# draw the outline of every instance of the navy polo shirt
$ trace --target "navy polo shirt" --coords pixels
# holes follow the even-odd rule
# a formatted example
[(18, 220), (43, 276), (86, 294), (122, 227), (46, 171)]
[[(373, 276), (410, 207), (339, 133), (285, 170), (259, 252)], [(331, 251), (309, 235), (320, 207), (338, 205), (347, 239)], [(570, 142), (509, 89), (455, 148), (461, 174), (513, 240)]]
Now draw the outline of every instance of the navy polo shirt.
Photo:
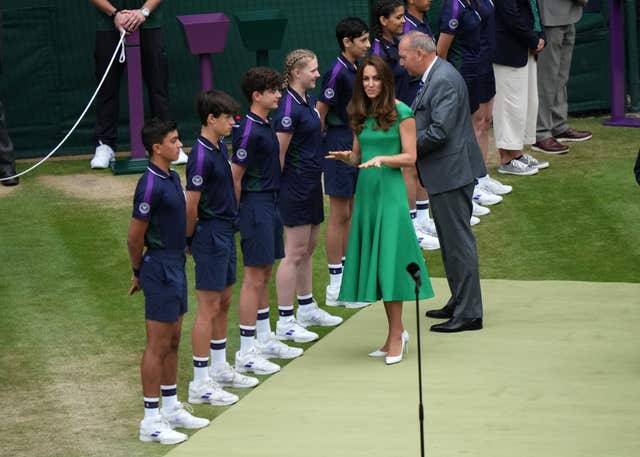
[(485, 72), (491, 71), (492, 63), (495, 51), (495, 7), (492, 0), (478, 0), (477, 7), (478, 12), (481, 17), (482, 21), (480, 36), (480, 63)]
[[(403, 34), (407, 33), (414, 30), (428, 35), (433, 37), (433, 33), (428, 22), (424, 21), (420, 21), (419, 19), (407, 12), (404, 17), (405, 17), (405, 22), (403, 30)], [(426, 15), (424, 17), (426, 20)]]
[(221, 139), (218, 146), (214, 145), (204, 137), (199, 136), (195, 143), (189, 156), (186, 168), (187, 174), (187, 182), (186, 187), (188, 191), (195, 191), (202, 192), (198, 207), (198, 219), (203, 220), (217, 219), (236, 222), (238, 215), (238, 207), (235, 194), (231, 169), (227, 156), (227, 150), (223, 140)]
[(416, 94), (409, 88), (409, 82), (410, 78), (408, 72), (399, 64), (399, 54), (397, 41), (392, 43), (382, 38), (376, 38), (373, 45), (372, 54), (378, 55), (384, 59), (392, 70), (394, 77), (396, 98), (400, 100), (406, 104), (411, 105)]
[(472, 77), (477, 75), (480, 58), (480, 44), (481, 18), (478, 12), (464, 0), (444, 0), (440, 14), (440, 32), (455, 35), (455, 39), (449, 52), (447, 58), (460, 72), (463, 76)]
[(145, 234), (145, 245), (150, 249), (185, 250), (186, 216), (186, 207), (185, 198), (179, 175), (171, 169), (169, 175), (154, 164), (150, 162), (145, 172), (138, 181), (134, 196), (132, 217), (140, 220), (149, 222), (148, 228)]
[(241, 187), (243, 192), (273, 192), (279, 190), (280, 182), (279, 141), (271, 125), (254, 113), (249, 112), (234, 129), (233, 136), (233, 149), (232, 162), (246, 168), (242, 180)]
[(357, 67), (346, 59), (343, 55), (339, 55), (336, 60), (330, 71), (324, 74), (319, 100), (330, 107), (325, 120), (326, 128), (349, 126), (349, 120), (347, 112), (347, 106), (351, 99), (357, 70)]
[(312, 182), (321, 175), (323, 157), (320, 115), (315, 107), (315, 100), (308, 92), (306, 101), (296, 92), (289, 87), (285, 92), (284, 96), (280, 99), (279, 104), (273, 115), (273, 123), (276, 132), (291, 133), (292, 137), (287, 152), (282, 176), (283, 182), (288, 181), (292, 178), (309, 178)]

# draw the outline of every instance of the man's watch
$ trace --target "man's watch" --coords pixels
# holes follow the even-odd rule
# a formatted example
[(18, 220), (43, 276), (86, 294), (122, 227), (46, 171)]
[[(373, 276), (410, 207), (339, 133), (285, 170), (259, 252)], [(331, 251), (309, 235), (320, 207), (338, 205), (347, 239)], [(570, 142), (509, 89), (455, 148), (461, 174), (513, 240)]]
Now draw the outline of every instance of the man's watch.
[(148, 18), (150, 14), (150, 10), (148, 8), (144, 7), (139, 10), (144, 17), (147, 18)]

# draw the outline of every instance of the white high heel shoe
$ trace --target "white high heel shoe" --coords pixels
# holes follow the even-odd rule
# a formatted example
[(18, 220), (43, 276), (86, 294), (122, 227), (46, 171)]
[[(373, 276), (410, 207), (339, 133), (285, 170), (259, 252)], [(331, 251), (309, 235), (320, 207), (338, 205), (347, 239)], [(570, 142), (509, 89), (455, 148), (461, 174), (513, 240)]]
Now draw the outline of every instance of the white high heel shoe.
[[(369, 353), (368, 356), (373, 357), (385, 357), (388, 353), (379, 349)], [(407, 343), (407, 348), (406, 350), (408, 351), (409, 334), (405, 329), (402, 334), (402, 339), (404, 343)]]
[(404, 338), (404, 334), (403, 332), (403, 337), (401, 341), (402, 345), (401, 347), (401, 351), (400, 355), (396, 356), (385, 356), (385, 363), (388, 365), (394, 364), (399, 362), (403, 360), (403, 355), (408, 352), (408, 340), (406, 343)]

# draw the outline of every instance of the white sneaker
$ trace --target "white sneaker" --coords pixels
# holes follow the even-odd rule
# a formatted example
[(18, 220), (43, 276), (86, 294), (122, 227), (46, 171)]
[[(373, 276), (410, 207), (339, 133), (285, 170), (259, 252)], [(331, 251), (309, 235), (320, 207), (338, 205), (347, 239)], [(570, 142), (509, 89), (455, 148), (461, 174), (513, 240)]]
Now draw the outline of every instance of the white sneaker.
[(504, 195), (509, 193), (513, 190), (512, 186), (503, 184), (497, 180), (493, 178), (488, 175), (478, 180), (479, 186), (496, 195)]
[(440, 245), (438, 237), (423, 232), (422, 235), (423, 235), (422, 239), (419, 239), (419, 243), (420, 247), (424, 250), (435, 250), (440, 249)]
[(96, 147), (94, 156), (91, 161), (90, 165), (92, 169), (105, 169), (109, 167), (111, 161), (115, 160), (115, 154), (112, 148), (108, 145), (104, 144), (100, 141), (98, 146)]
[(318, 339), (319, 335), (306, 329), (298, 323), (294, 317), (291, 317), (284, 321), (278, 319), (276, 326), (276, 337), (280, 340), (291, 340), (297, 342), (310, 342)]
[(242, 388), (252, 388), (259, 384), (259, 380), (256, 378), (243, 375), (237, 372), (229, 363), (225, 363), (222, 368), (218, 368), (219, 364), (214, 371), (213, 367), (209, 369), (209, 376), (219, 385), (223, 387)]
[(472, 201), (472, 215), (475, 216), (483, 216), (488, 214), (492, 211), (489, 208), (482, 206), (478, 204), (474, 201)]
[(258, 356), (255, 347), (243, 354), (239, 350), (235, 355), (235, 369), (239, 372), (250, 372), (261, 375), (269, 375), (280, 371), (281, 367), (278, 365), (269, 361), (265, 358), (259, 355)]
[(298, 324), (304, 327), (311, 326), (337, 326), (343, 322), (343, 318), (338, 316), (331, 315), (326, 311), (318, 307), (316, 302), (314, 305), (309, 305), (305, 306), (312, 308), (308, 311), (301, 311), (301, 307), (299, 307), (296, 316), (296, 320)]
[(340, 287), (333, 287), (329, 284), (326, 289), (326, 297), (325, 304), (328, 306), (335, 306), (333, 307), (343, 306), (350, 309), (356, 309), (363, 308), (371, 304), (367, 302), (347, 302), (339, 301), (338, 299)]
[(140, 422), (139, 439), (144, 442), (158, 442), (161, 444), (176, 444), (187, 440), (187, 435), (176, 431), (172, 429), (168, 421), (160, 415), (156, 418), (143, 420)]
[(163, 407), (160, 411), (162, 415), (167, 421), (172, 428), (199, 429), (208, 426), (210, 422), (208, 419), (196, 417), (192, 415), (193, 409), (191, 405), (187, 403), (178, 403), (178, 406), (174, 409), (170, 411)]
[(436, 228), (435, 223), (432, 218), (425, 218), (423, 219), (419, 219), (417, 225), (418, 227), (422, 232), (432, 236), (438, 237)]
[(474, 189), (473, 196), (473, 201), (479, 204), (484, 206), (488, 206), (493, 205), (499, 203), (503, 200), (503, 197), (496, 195), (485, 189), (479, 185), (476, 185)]
[(480, 223), (480, 219), (477, 217), (472, 215), (470, 219), (470, 225), (473, 226), (474, 226)]
[(225, 391), (210, 378), (198, 383), (194, 381), (189, 382), (189, 402), (193, 404), (208, 404), (220, 406), (230, 405), (236, 403), (239, 399), (237, 395)]
[(179, 156), (176, 160), (171, 162), (172, 165), (179, 165), (186, 164), (188, 161), (188, 156), (181, 147), (179, 151)]
[(539, 169), (544, 169), (549, 167), (549, 161), (542, 161), (535, 158), (529, 154), (524, 154), (519, 158), (517, 160), (531, 168), (541, 170)]
[(261, 356), (267, 359), (273, 358), (282, 359), (293, 359), (301, 356), (304, 352), (303, 348), (292, 347), (285, 344), (278, 340), (273, 332), (272, 332), (269, 338), (264, 341), (258, 339), (254, 344), (257, 353)]

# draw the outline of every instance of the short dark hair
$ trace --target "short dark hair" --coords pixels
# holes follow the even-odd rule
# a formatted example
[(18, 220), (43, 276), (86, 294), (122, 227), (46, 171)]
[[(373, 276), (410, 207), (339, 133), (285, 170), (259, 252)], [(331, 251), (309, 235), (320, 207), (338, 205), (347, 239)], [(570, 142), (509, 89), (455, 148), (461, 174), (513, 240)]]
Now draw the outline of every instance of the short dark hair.
[(255, 67), (248, 70), (243, 76), (241, 82), (241, 88), (244, 95), (248, 102), (252, 103), (252, 95), (254, 91), (261, 93), (267, 90), (280, 89), (282, 85), (283, 79), (279, 73), (273, 69), (268, 67)]
[(197, 98), (197, 109), (202, 126), (207, 126), (207, 119), (210, 113), (217, 118), (222, 114), (237, 115), (240, 110), (239, 104), (230, 96), (224, 92), (219, 90), (210, 90), (212, 91), (201, 92)]
[(357, 17), (348, 17), (341, 20), (336, 27), (336, 38), (341, 50), (344, 51), (343, 39), (347, 38), (352, 41), (360, 37), (364, 34), (369, 32), (369, 28), (365, 21)]
[(177, 130), (177, 123), (172, 120), (162, 120), (156, 117), (145, 120), (144, 126), (141, 130), (142, 141), (146, 151), (148, 152), (149, 156), (153, 156), (153, 144), (162, 144), (166, 136), (171, 132)]

